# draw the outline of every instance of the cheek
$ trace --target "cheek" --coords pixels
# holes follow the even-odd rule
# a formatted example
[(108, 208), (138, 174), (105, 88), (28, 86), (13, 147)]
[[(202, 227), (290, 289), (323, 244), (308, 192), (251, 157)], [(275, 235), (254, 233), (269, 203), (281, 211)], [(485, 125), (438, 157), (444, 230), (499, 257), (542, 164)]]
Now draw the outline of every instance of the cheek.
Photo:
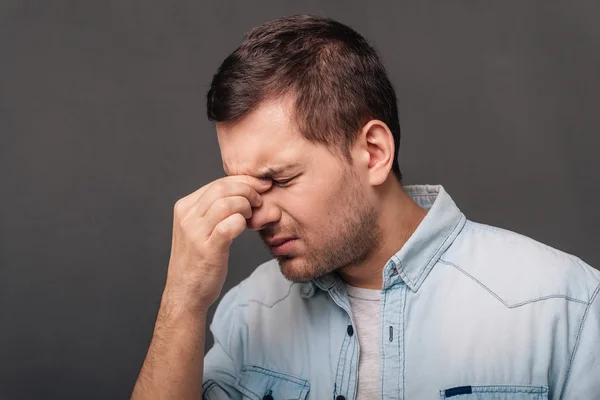
[(298, 224), (305, 230), (312, 230), (326, 224), (329, 219), (329, 215), (331, 212), (331, 196), (327, 191), (319, 188), (306, 186), (302, 187), (298, 186), (288, 191), (285, 195), (280, 198), (282, 207), (287, 214)]

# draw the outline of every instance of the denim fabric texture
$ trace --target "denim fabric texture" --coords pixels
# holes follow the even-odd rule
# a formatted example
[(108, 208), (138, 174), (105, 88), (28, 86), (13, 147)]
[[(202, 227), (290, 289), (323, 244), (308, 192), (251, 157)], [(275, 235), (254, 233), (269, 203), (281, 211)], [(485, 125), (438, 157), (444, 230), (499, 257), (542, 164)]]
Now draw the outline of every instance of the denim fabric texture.
[[(411, 185), (403, 188), (428, 213), (410, 239), (384, 266), (381, 302), (381, 399), (437, 400), (500, 399), (600, 399), (600, 273), (578, 258), (517, 233), (468, 220), (441, 185)], [(317, 399), (350, 400), (356, 398), (359, 351), (358, 337), (348, 327), (354, 324), (345, 285), (337, 274), (329, 274), (307, 283), (293, 283), (282, 277), (276, 259), (261, 265), (246, 279), (225, 294), (218, 306), (210, 328), (216, 341), (205, 357), (203, 395), (204, 399)]]

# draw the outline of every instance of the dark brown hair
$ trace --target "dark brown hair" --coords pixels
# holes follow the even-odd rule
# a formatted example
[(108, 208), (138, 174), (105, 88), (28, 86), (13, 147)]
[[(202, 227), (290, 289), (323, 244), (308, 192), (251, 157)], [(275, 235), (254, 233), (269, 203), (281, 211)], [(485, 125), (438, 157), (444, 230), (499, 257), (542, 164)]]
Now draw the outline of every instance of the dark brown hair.
[(255, 27), (246, 34), (240, 46), (224, 60), (214, 76), (207, 94), (207, 113), (209, 120), (217, 122), (234, 122), (253, 110), (263, 101), (290, 95), (294, 100), (294, 121), (301, 133), (307, 140), (323, 144), (351, 162), (350, 150), (362, 127), (371, 119), (378, 119), (387, 124), (393, 135), (396, 150), (392, 170), (400, 183), (402, 178), (397, 158), (401, 136), (395, 91), (376, 52), (362, 36), (349, 27), (332, 19), (307, 15), (300, 15), (276, 19)]

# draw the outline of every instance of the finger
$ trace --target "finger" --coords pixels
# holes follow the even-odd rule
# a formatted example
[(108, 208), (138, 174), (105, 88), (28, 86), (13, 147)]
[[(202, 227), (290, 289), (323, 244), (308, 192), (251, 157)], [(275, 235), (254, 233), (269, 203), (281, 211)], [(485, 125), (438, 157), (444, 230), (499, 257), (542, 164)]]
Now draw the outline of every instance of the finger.
[(206, 236), (209, 236), (219, 223), (230, 216), (237, 213), (242, 215), (246, 220), (252, 216), (252, 208), (250, 203), (247, 198), (240, 196), (234, 196), (219, 199), (213, 203), (202, 220), (203, 229)]
[(228, 251), (233, 240), (242, 233), (246, 226), (246, 220), (242, 214), (236, 213), (226, 218), (216, 225), (207, 242), (209, 247), (221, 252)]
[(259, 207), (262, 203), (261, 197), (255, 189), (246, 183), (238, 182), (230, 182), (222, 181), (217, 183), (216, 183), (200, 197), (194, 206), (196, 209), (193, 211), (200, 216), (205, 216), (208, 210), (218, 199), (236, 196), (241, 196), (249, 200), (252, 207)]
[(192, 193), (185, 197), (187, 202), (191, 204), (197, 202), (200, 197), (207, 191), (212, 187), (220, 182), (230, 183), (231, 182), (239, 182), (244, 183), (252, 187), (256, 192), (261, 193), (269, 189), (272, 185), (272, 181), (268, 179), (266, 180), (262, 180), (252, 176), (246, 175), (233, 175), (218, 179), (204, 186)]

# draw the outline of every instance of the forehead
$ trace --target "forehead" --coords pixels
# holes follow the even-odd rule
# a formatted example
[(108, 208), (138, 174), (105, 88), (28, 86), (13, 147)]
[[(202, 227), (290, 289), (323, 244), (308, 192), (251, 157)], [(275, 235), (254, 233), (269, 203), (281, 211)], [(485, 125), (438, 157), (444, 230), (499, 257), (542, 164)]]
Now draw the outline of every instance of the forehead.
[(314, 146), (300, 135), (290, 118), (289, 105), (283, 101), (272, 101), (263, 104), (239, 120), (228, 124), (217, 123), (217, 134), (224, 170), (228, 175), (245, 174), (256, 176), (266, 176), (275, 173), (284, 166), (298, 167), (306, 163), (309, 153)]

